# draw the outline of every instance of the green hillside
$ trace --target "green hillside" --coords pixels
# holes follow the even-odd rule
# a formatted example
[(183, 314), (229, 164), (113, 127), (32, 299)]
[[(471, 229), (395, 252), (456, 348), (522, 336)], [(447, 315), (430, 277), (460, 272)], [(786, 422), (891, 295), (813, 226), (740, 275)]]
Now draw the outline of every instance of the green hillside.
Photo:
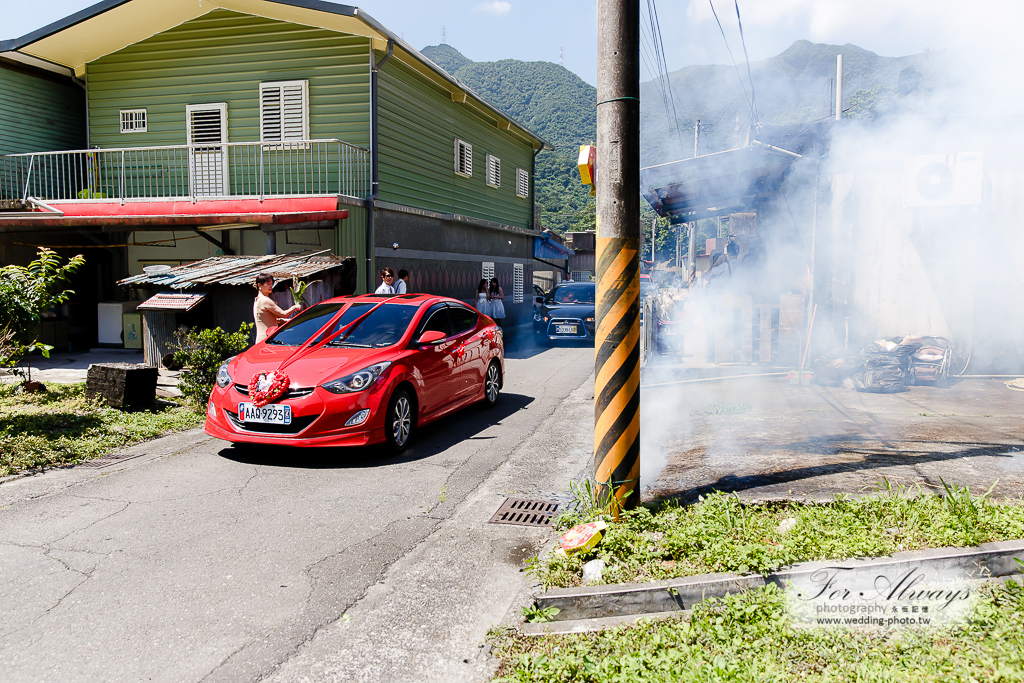
[(537, 202), (541, 209), (541, 226), (563, 233), (570, 230), (592, 229), (594, 225), (594, 201), (587, 188), (581, 185), (576, 167), (579, 145), (594, 143), (596, 136), (596, 89), (565, 68), (548, 62), (524, 62), (516, 60), (503, 60), (495, 62), (472, 62), (448, 44), (424, 47), (423, 54), (446, 70), (479, 95), (505, 112), (551, 144), (554, 150), (538, 154), (535, 184)]

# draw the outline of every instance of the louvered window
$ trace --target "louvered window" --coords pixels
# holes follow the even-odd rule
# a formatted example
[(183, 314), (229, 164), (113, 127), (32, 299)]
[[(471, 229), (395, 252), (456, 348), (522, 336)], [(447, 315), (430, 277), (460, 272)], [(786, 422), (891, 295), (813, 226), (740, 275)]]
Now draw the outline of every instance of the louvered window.
[(143, 132), (147, 131), (147, 109), (134, 109), (132, 110), (120, 110), (120, 133)]
[(299, 81), (269, 82), (260, 84), (260, 130), (261, 140), (265, 142), (289, 142), (309, 139), (308, 126), (308, 81)]
[(486, 185), (496, 188), (500, 187), (501, 173), (501, 159), (489, 154), (486, 157)]
[(489, 280), (494, 277), (495, 273), (494, 262), (482, 262), (482, 279)]
[(529, 175), (527, 171), (521, 168), (517, 168), (516, 173), (516, 192), (517, 196), (525, 198), (529, 197)]
[(513, 303), (519, 304), (524, 302), (524, 264), (513, 264)]
[(472, 177), (472, 145), (459, 139), (455, 139), (455, 173), (469, 177)]

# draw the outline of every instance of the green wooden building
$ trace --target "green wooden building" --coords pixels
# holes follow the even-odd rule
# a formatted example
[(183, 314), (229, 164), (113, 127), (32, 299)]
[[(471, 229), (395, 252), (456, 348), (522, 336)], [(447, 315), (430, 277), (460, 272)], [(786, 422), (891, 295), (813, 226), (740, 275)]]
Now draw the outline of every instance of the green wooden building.
[[(29, 113), (22, 123), (10, 123), (11, 98), (0, 99), (0, 144), (6, 178), (0, 200), (23, 203), (20, 210), (0, 212), (0, 231), (46, 241), (46, 235), (88, 234), (124, 254), (124, 275), (136, 274), (148, 263), (182, 264), (220, 253), (263, 254), (318, 248), (358, 259), (361, 289), (377, 287), (376, 269), (384, 265), (411, 270), (410, 288), (471, 300), (479, 278), (495, 274), (505, 287), (511, 318), (528, 316), (535, 231), (533, 203), (534, 160), (545, 141), (482, 99), (358, 8), (315, 0), (107, 0), (25, 36), (0, 43), (0, 59), (22, 63), (8, 75), (0, 68), (0, 90), (20, 87), (19, 108), (80, 113), (58, 127), (41, 125), (39, 115)], [(24, 84), (26, 62), (49, 71), (46, 87)], [(3, 146), (10, 136), (26, 142), (20, 147)]]

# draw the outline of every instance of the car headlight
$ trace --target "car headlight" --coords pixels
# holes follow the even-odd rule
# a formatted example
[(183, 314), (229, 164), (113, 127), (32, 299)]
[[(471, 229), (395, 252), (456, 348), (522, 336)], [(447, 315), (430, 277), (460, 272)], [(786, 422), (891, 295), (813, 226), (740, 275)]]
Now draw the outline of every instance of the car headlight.
[(391, 363), (390, 361), (376, 364), (341, 378), (320, 385), (325, 389), (333, 393), (341, 394), (358, 392), (366, 389), (374, 383)]
[(216, 383), (218, 387), (223, 388), (227, 386), (233, 381), (231, 375), (228, 370), (228, 366), (234, 358), (233, 357), (226, 360), (219, 366), (216, 377)]

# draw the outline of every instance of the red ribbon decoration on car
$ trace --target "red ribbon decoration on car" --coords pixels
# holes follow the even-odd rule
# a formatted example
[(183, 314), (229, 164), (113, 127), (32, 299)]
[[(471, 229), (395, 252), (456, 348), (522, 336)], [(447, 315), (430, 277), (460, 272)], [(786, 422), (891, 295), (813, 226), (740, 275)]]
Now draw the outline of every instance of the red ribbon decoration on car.
[[(249, 395), (252, 400), (253, 405), (257, 407), (262, 407), (272, 402), (284, 394), (288, 389), (290, 385), (290, 378), (284, 373), (279, 370), (275, 371), (261, 371), (254, 374), (249, 384)], [(261, 381), (272, 376), (273, 379), (268, 387), (264, 390), (259, 389)]]

